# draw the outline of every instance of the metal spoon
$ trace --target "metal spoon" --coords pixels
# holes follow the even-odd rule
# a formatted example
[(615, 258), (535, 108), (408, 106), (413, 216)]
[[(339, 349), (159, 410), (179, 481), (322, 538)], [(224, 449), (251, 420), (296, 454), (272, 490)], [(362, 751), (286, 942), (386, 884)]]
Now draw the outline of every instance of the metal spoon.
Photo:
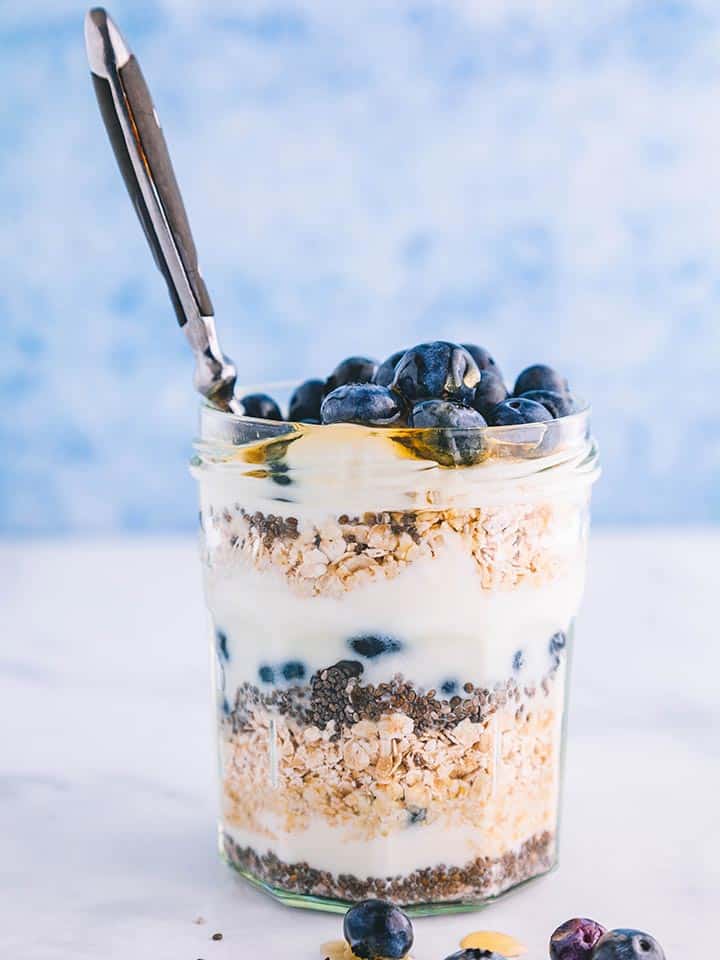
[(194, 381), (196, 389), (214, 405), (222, 409), (242, 414), (242, 406), (233, 396), (236, 377), (235, 365), (221, 351), (215, 328), (214, 311), (205, 283), (200, 273), (195, 245), (160, 123), (139, 65), (114, 22), (103, 8), (93, 8), (87, 14), (85, 20), (85, 40), (92, 78), (101, 113), (117, 162), (156, 263), (166, 282), (179, 324), (184, 329), (196, 358)]

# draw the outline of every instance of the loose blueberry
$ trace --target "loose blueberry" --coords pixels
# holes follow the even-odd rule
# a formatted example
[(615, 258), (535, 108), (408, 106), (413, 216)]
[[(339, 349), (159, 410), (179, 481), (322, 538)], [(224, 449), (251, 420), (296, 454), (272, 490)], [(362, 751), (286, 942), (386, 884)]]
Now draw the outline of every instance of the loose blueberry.
[(521, 424), (536, 423), (552, 420), (552, 416), (545, 406), (532, 400), (521, 398), (512, 398), (499, 403), (492, 411), (488, 421), (495, 426), (517, 425)]
[(550, 638), (549, 647), (550, 654), (557, 657), (566, 646), (567, 640), (566, 633), (559, 631)]
[(424, 822), (427, 816), (427, 807), (408, 806), (407, 808), (408, 820), (409, 824), (413, 825)]
[(306, 667), (301, 661), (288, 661), (283, 664), (281, 672), (283, 677), (286, 681), (299, 680), (304, 679), (306, 675)]
[(440, 688), (442, 693), (447, 696), (451, 696), (457, 693), (458, 689), (458, 684), (456, 680), (447, 680), (443, 682)]
[(399, 362), (391, 385), (412, 403), (426, 399), (453, 399), (465, 402), (472, 400), (473, 392), (480, 378), (480, 370), (471, 355), (458, 344), (442, 341), (435, 341), (416, 346), (407, 351)]
[(555, 419), (572, 414), (575, 409), (575, 405), (574, 400), (569, 393), (559, 393), (554, 391), (538, 389), (525, 392), (521, 398), (529, 399), (539, 403), (546, 407)]
[(567, 380), (551, 367), (543, 364), (535, 364), (522, 371), (517, 378), (513, 392), (516, 397), (532, 390), (547, 390), (563, 394), (569, 391)]
[(478, 462), (482, 455), (483, 439), (481, 429), (488, 425), (480, 413), (471, 407), (445, 400), (434, 399), (419, 402), (413, 408), (408, 422), (412, 427), (424, 429), (438, 429), (437, 435), (421, 437), (417, 442), (419, 453), (446, 465), (468, 465)]
[(216, 629), (215, 634), (218, 653), (224, 660), (229, 661), (230, 657), (228, 647), (228, 639), (226, 633), (220, 629)]
[(525, 664), (525, 656), (523, 650), (518, 650), (513, 657), (513, 670), (518, 673), (524, 668)]
[(258, 674), (261, 682), (268, 684), (274, 684), (276, 679), (275, 670), (270, 665), (261, 665), (258, 671)]
[(384, 654), (394, 653), (400, 651), (403, 645), (401, 641), (391, 636), (383, 635), (360, 635), (348, 639), (349, 646), (358, 654), (366, 658), (371, 659)]
[(343, 928), (344, 936), (353, 953), (364, 960), (375, 960), (380, 957), (389, 960), (401, 960), (409, 953), (414, 941), (413, 927), (407, 915), (397, 906), (382, 900), (370, 899), (361, 902), (352, 907), (345, 915)]
[(326, 424), (335, 423), (355, 423), (378, 426), (387, 426), (400, 423), (403, 419), (403, 408), (399, 397), (386, 387), (371, 383), (341, 385), (325, 397), (321, 409), (322, 422)]
[(367, 383), (372, 382), (379, 365), (375, 360), (360, 356), (353, 356), (342, 361), (333, 371), (328, 378), (325, 385), (325, 393), (328, 394), (340, 386), (347, 384)]
[(491, 370), (482, 370), (480, 380), (476, 387), (472, 401), (472, 406), (487, 420), (496, 405), (507, 399), (508, 395), (507, 389), (501, 378)]
[(589, 960), (593, 955), (593, 950), (596, 944), (605, 932), (605, 928), (593, 920), (585, 918), (573, 918), (560, 925), (553, 933), (550, 939), (549, 948), (550, 960)]
[(244, 409), (245, 416), (256, 418), (280, 421), (283, 419), (282, 414), (278, 405), (275, 400), (266, 394), (260, 393), (249, 394), (241, 398), (241, 403)]
[(394, 353), (381, 364), (376, 371), (373, 379), (375, 383), (384, 386), (388, 386), (392, 383), (397, 365), (404, 355), (406, 351), (402, 350)]
[(663, 949), (654, 937), (641, 931), (632, 929), (614, 929), (604, 934), (597, 943), (592, 954), (592, 960), (665, 960), (665, 955)]
[(288, 419), (292, 421), (312, 422), (320, 423), (320, 409), (324, 393), (325, 385), (324, 381), (317, 379), (311, 379), (302, 383), (291, 396), (289, 404)]
[(464, 343), (460, 345), (473, 357), (480, 371), (487, 370), (492, 372), (502, 380), (502, 374), (495, 360), (486, 348), (473, 344)]
[(506, 960), (501, 955), (493, 951), (483, 949), (471, 948), (467, 948), (458, 951), (444, 959), (447, 960)]

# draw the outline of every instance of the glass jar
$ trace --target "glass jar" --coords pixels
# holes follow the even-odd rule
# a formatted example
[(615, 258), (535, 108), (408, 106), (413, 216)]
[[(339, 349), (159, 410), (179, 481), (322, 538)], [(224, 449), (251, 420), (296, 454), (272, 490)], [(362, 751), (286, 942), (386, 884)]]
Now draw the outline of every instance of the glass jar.
[(388, 898), (418, 913), (469, 910), (552, 868), (556, 862), (568, 664), (573, 622), (583, 590), (590, 489), (599, 469), (586, 411), (548, 423), (467, 431), (395, 429), (277, 423), (235, 416), (203, 406), (193, 471), (199, 483), (203, 573), (217, 667), (217, 717), (221, 791), (220, 845), (225, 859), (243, 875), (286, 903), (334, 910), (366, 897)]

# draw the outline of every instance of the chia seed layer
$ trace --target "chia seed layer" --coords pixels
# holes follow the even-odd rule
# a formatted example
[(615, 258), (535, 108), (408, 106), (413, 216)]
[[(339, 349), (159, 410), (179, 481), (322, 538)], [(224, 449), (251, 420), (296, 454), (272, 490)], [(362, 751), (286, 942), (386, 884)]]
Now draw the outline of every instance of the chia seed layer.
[[(242, 684), (237, 691), (234, 706), (227, 720), (235, 732), (246, 726), (253, 711), (259, 707), (294, 719), (303, 724), (311, 724), (323, 730), (332, 722), (337, 737), (345, 727), (363, 720), (376, 721), (387, 714), (402, 713), (413, 720), (416, 733), (422, 733), (430, 729), (444, 730), (451, 729), (467, 719), (474, 723), (484, 723), (499, 709), (516, 702), (520, 711), (524, 710), (523, 700), (532, 699), (537, 691), (536, 685), (519, 684), (513, 677), (491, 689), (477, 687), (471, 682), (464, 683), (460, 694), (442, 697), (434, 688), (427, 691), (413, 686), (398, 674), (390, 680), (376, 685), (361, 683), (363, 667), (359, 661), (343, 660), (314, 674), (308, 684), (266, 692), (249, 683)], [(566, 636), (558, 632), (553, 640), (557, 647), (550, 669), (540, 683), (540, 688), (547, 696), (555, 673), (561, 663)]]
[(555, 835), (548, 830), (528, 839), (517, 852), (509, 852), (496, 859), (478, 858), (461, 867), (449, 867), (444, 864), (417, 870), (405, 876), (391, 876), (376, 878), (361, 878), (348, 874), (336, 875), (310, 867), (306, 862), (287, 864), (272, 853), (261, 855), (249, 847), (239, 847), (226, 832), (223, 836), (223, 846), (226, 857), (235, 868), (271, 886), (285, 892), (330, 898), (350, 902), (372, 897), (387, 899), (404, 906), (443, 902), (474, 901), (497, 895), (522, 882), (545, 872), (552, 867), (555, 857)]

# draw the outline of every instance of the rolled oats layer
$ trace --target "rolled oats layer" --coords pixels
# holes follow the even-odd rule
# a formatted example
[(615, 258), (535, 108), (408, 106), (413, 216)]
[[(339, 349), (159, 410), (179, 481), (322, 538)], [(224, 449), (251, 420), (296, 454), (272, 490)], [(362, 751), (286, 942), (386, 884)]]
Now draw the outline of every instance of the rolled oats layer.
[[(563, 699), (563, 669), (557, 669), (536, 688), (522, 689), (513, 681), (491, 694), (466, 683), (461, 697), (439, 700), (435, 691), (416, 690), (400, 677), (371, 692), (342, 723), (337, 712), (358, 687), (342, 663), (312, 678), (323, 694), (313, 707), (313, 682), (301, 709), (298, 689), (270, 702), (255, 689), (239, 690), (234, 710), (224, 722), (221, 743), (224, 829), (232, 841), (226, 850), (231, 861), (268, 883), (304, 893), (344, 899), (374, 894), (389, 881), (370, 868), (387, 863), (386, 849), (393, 849), (395, 898), (412, 903), (422, 878), (432, 875), (452, 897), (482, 897), (549, 868), (556, 825)], [(335, 705), (319, 715), (317, 702)], [(290, 887), (283, 887), (287, 877), (296, 877)]]
[(430, 559), (456, 547), (473, 558), (479, 587), (485, 590), (507, 590), (522, 584), (538, 586), (557, 577), (578, 561), (578, 530), (583, 521), (583, 511), (577, 506), (551, 502), (496, 506), (466, 510), (447, 509), (367, 513), (357, 516), (341, 515), (319, 524), (301, 521), (298, 517), (247, 511), (236, 503), (220, 510), (209, 508), (202, 518), (207, 566), (225, 573), (248, 564), (259, 570), (277, 570), (294, 590), (306, 596), (322, 595), (339, 596), (348, 591), (379, 578), (394, 579), (415, 562)]

